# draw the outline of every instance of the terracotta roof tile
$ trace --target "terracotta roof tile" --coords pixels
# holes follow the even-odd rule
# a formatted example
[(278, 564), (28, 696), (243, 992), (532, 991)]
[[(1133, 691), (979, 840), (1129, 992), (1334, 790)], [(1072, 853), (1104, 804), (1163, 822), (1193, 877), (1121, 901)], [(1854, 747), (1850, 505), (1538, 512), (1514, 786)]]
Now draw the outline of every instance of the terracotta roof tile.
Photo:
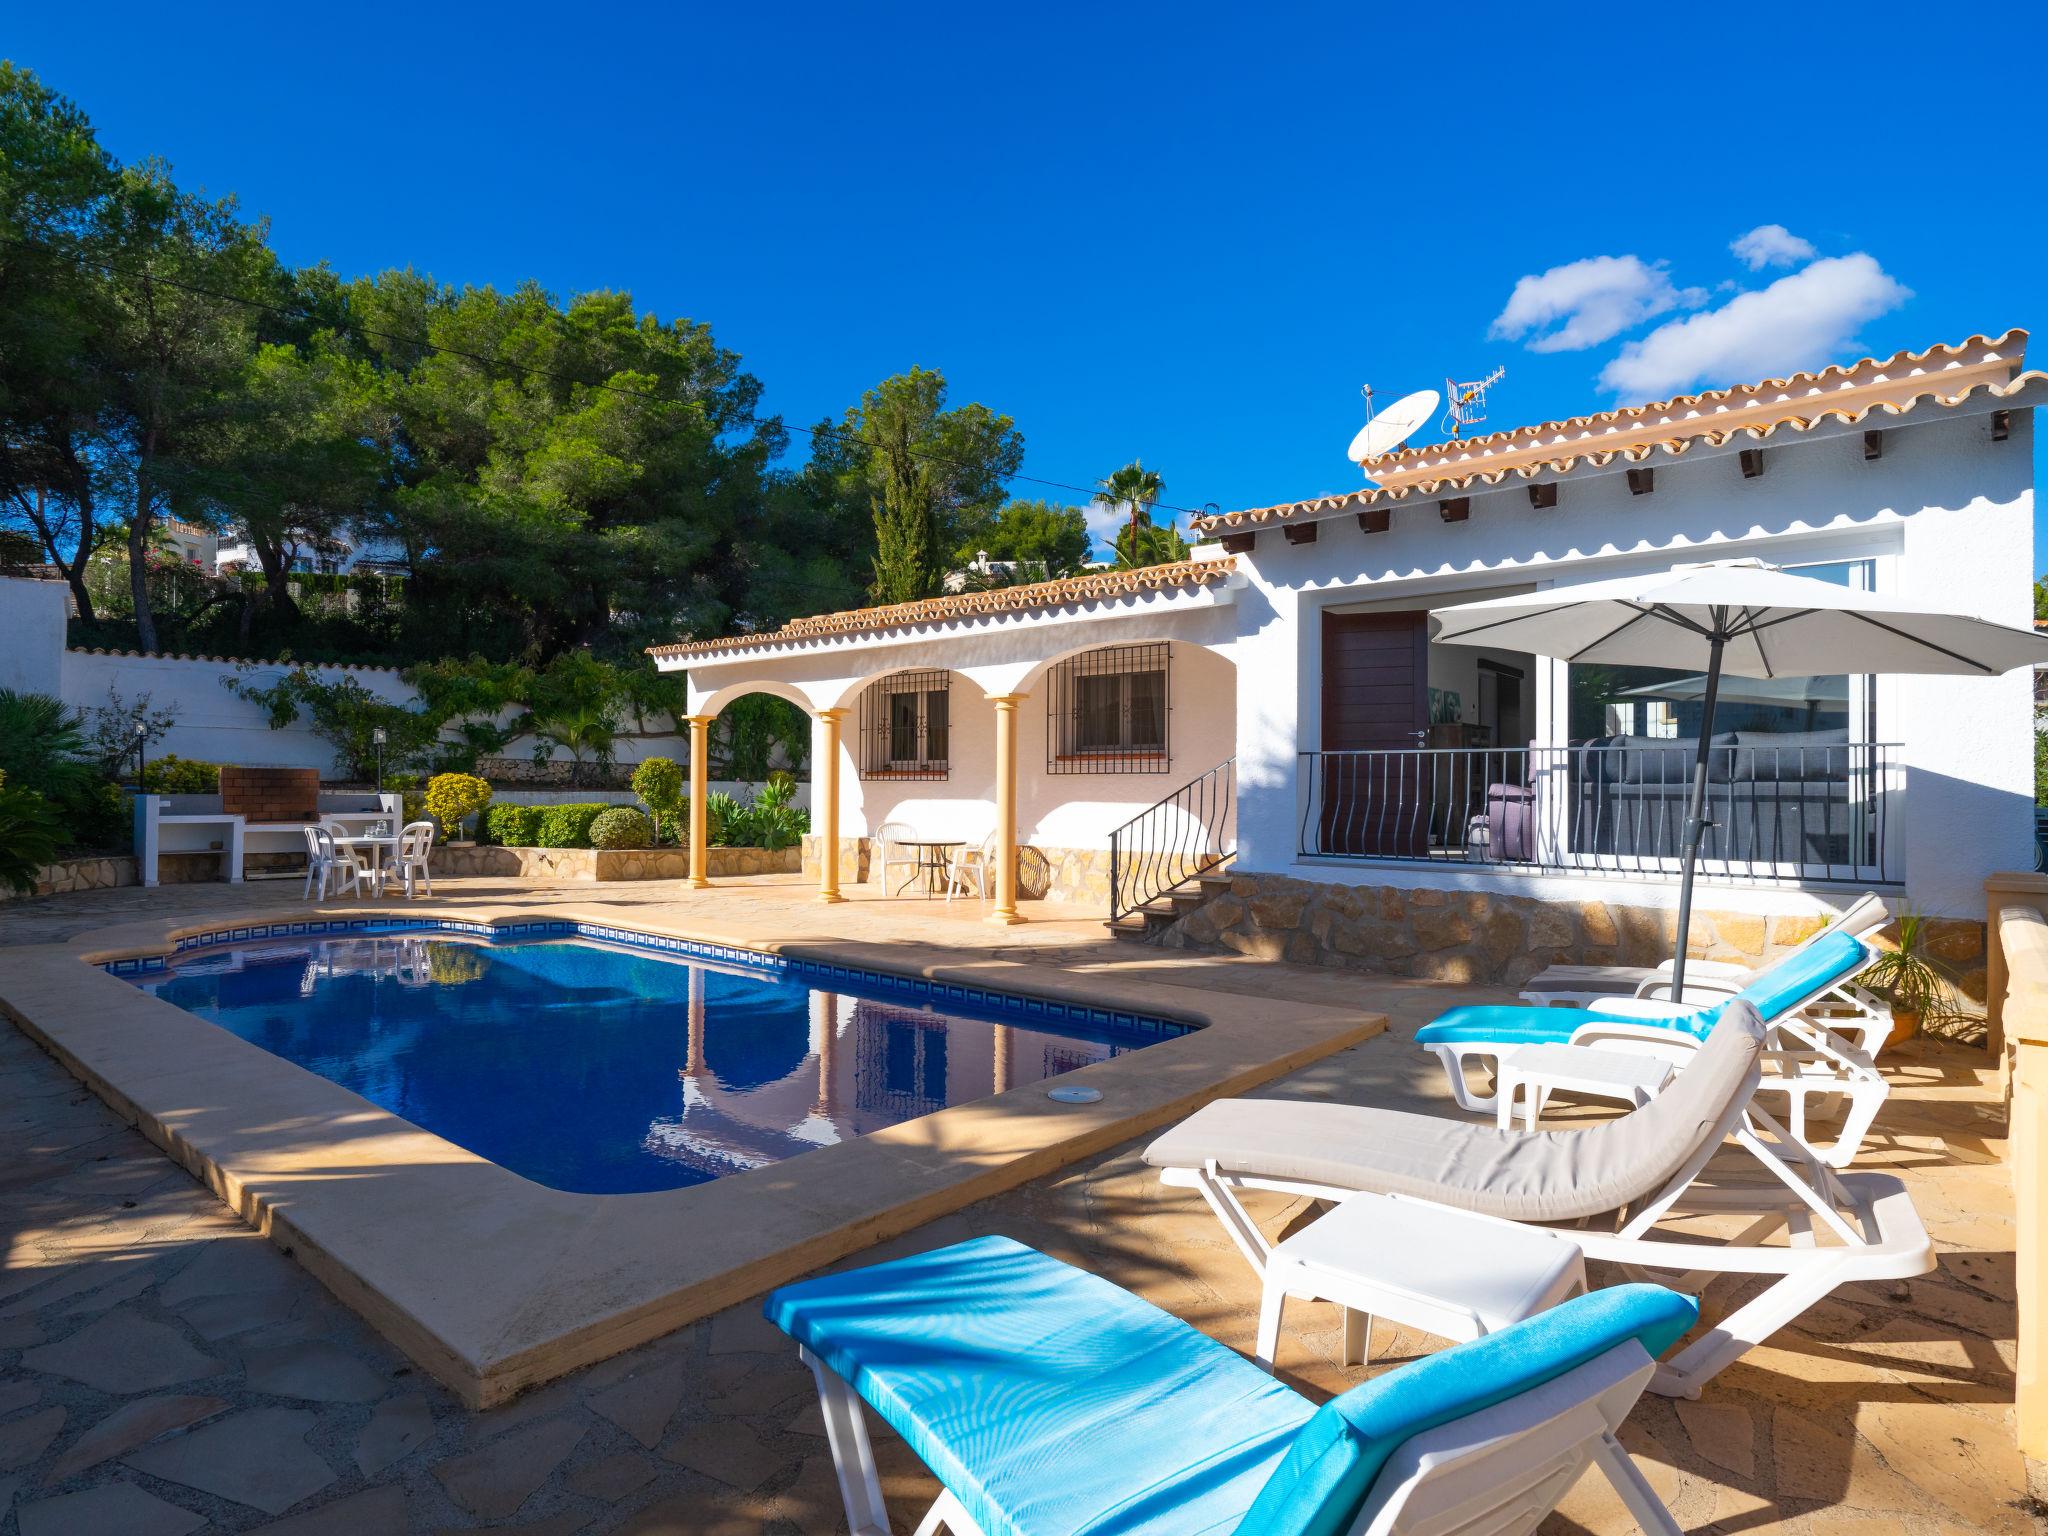
[(1992, 399), (2010, 398), (2048, 374), (2020, 372), (2028, 334), (2015, 328), (1994, 339), (1977, 334), (1964, 342), (1719, 390), (1465, 439), (1399, 450), (1364, 464), (1379, 485), (1352, 492), (1194, 519), (1197, 529), (1208, 532), (1321, 517), (1414, 496), (1429, 497), (1515, 478), (1565, 475), (1579, 469), (1679, 456), (1701, 443), (1717, 447), (1739, 438), (1759, 444), (1782, 432), (1804, 433), (1832, 421), (1852, 425), (1879, 413), (1896, 418), (1927, 404), (1950, 409), (1981, 393)]
[(1096, 571), (1045, 582), (954, 594), (906, 603), (835, 612), (795, 619), (776, 630), (648, 647), (648, 654), (658, 657), (703, 655), (893, 629), (957, 619), (1042, 610), (1154, 592), (1211, 586), (1228, 578), (1236, 562), (1227, 557), (1213, 560), (1193, 560), (1127, 570)]

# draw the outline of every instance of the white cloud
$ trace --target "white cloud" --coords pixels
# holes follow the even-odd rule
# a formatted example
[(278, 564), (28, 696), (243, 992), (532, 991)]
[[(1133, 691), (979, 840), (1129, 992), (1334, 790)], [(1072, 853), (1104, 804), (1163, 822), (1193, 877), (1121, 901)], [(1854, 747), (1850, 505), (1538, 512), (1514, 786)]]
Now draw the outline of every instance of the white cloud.
[(1090, 500), (1083, 508), (1086, 525), (1095, 544), (1104, 554), (1113, 553), (1115, 536), (1130, 522), (1130, 510), (1127, 504), (1107, 505)]
[(1671, 309), (1705, 302), (1702, 290), (1674, 288), (1663, 263), (1646, 263), (1635, 255), (1585, 258), (1520, 278), (1490, 332), (1495, 337), (1519, 339), (1539, 331), (1526, 345), (1540, 353), (1587, 349)]
[(1601, 373), (1601, 384), (1625, 399), (1652, 399), (1703, 382), (1718, 386), (1790, 373), (1840, 360), (1859, 326), (1912, 298), (1912, 292), (1883, 271), (1873, 256), (1860, 253), (1821, 259), (1758, 290), (1742, 293), (1715, 309), (1664, 324), (1639, 341), (1628, 343)]
[(1754, 272), (1769, 266), (1792, 266), (1812, 259), (1819, 253), (1810, 242), (1793, 234), (1782, 225), (1773, 223), (1756, 227), (1730, 244), (1730, 250)]

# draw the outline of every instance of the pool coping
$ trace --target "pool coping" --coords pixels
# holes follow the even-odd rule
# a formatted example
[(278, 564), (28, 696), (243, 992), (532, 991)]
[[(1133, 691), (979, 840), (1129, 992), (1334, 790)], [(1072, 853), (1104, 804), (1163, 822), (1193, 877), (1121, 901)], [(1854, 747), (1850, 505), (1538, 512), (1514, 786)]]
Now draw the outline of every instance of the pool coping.
[[(1034, 1084), (942, 1110), (774, 1165), (675, 1190), (621, 1195), (573, 1195), (529, 1182), (101, 969), (106, 964), (166, 956), (195, 935), (289, 923), (275, 911), (112, 924), (61, 944), (24, 946), (0, 953), (0, 1012), (474, 1410), (484, 1408), (1181, 1117), (1209, 1099), (1249, 1089), (1385, 1030), (1383, 1014), (1189, 987), (1065, 962), (1054, 954), (993, 957), (931, 945), (739, 937), (715, 923), (551, 902), (547, 906), (411, 902), (405, 919), (505, 929), (539, 919), (1123, 1012), (1202, 1027), (1067, 1074), (1104, 1090), (1097, 1105), (1057, 1105)], [(390, 921), (390, 908), (344, 904), (319, 908), (317, 920)]]

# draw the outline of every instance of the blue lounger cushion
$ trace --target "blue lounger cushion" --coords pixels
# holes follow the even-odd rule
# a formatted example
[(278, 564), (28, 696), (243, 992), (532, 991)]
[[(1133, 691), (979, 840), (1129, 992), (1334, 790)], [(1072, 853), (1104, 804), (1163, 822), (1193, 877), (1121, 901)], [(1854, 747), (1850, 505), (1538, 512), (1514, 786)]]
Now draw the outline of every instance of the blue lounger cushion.
[(1697, 1314), (1692, 1302), (1656, 1286), (1627, 1286), (1575, 1300), (1543, 1317), (1375, 1379), (1319, 1409), (1228, 1348), (1118, 1287), (1006, 1238), (986, 1237), (918, 1256), (782, 1287), (767, 1298), (763, 1313), (849, 1384), (904, 1439), (990, 1536), (1308, 1536), (1343, 1530), (1394, 1447), (1409, 1436), (1563, 1373), (1629, 1336), (1655, 1355), (1682, 1334)]
[[(1567, 1042), (1582, 1025), (1614, 1022), (1615, 1015), (1594, 1010), (1512, 1005), (1474, 1005), (1453, 1008), (1416, 1032), (1415, 1041), (1421, 1045), (1498, 1043), (1505, 1045)], [(1838, 930), (1798, 949), (1754, 975), (1737, 996), (1753, 1005), (1766, 1023), (1775, 1021), (1803, 1000), (1854, 973), (1869, 953), (1859, 939)], [(1726, 1002), (1663, 1019), (1633, 1020), (1679, 1030), (1703, 1041), (1720, 1017)]]
[(1654, 1360), (1697, 1321), (1697, 1302), (1658, 1285), (1636, 1283), (1590, 1292), (1509, 1327), (1382, 1374), (1324, 1404), (1300, 1435), (1237, 1530), (1237, 1536), (1343, 1536), (1389, 1458), (1406, 1440), (1547, 1383), (1633, 1337)]
[(1567, 1042), (1578, 1028), (1589, 1023), (1613, 1022), (1612, 1015), (1600, 1015), (1588, 1009), (1515, 1005), (1467, 1005), (1453, 1008), (1416, 1031), (1415, 1039), (1418, 1044), (1489, 1043), (1512, 1045)]
[(1315, 1407), (1246, 1359), (1119, 1287), (1004, 1237), (984, 1237), (906, 1259), (793, 1284), (769, 1294), (763, 1313), (844, 1379), (910, 1445), (990, 1536), (1194, 1536), (1232, 1531)]

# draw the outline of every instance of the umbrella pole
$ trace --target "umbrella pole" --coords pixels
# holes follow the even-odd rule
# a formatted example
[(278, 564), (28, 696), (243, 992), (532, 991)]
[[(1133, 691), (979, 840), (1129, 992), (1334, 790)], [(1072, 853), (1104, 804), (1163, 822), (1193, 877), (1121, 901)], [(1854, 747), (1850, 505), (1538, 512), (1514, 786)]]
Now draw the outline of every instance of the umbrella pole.
[(1723, 658), (1724, 636), (1717, 631), (1712, 638), (1697, 749), (1693, 787), (1685, 830), (1678, 912), (1672, 1000), (1683, 1002), (1693, 887), (1700, 844), (1706, 823), (1704, 817), (1710, 748)]

